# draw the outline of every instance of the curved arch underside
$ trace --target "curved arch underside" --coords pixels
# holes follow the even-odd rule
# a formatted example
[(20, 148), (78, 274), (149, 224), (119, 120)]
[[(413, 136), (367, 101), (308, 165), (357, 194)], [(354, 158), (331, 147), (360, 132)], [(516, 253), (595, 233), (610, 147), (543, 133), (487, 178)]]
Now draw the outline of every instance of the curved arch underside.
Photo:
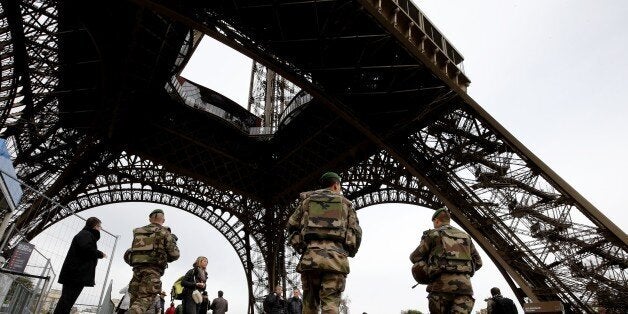
[[(100, 173), (94, 173), (93, 181), (86, 184), (83, 191), (67, 188), (62, 191), (73, 191), (72, 194), (58, 194), (54, 202), (41, 203), (42, 196), (27, 189), (22, 206), (24, 212), (20, 218), (26, 222), (21, 229), (32, 237), (53, 224), (71, 215), (93, 207), (124, 202), (146, 202), (168, 205), (188, 212), (202, 219), (217, 229), (229, 242), (236, 252), (250, 280), (252, 300), (258, 308), (269, 288), (268, 279), (268, 265), (269, 255), (266, 230), (277, 230), (276, 226), (268, 226), (263, 218), (267, 213), (261, 204), (232, 193), (218, 190), (193, 179), (166, 171), (160, 165), (123, 152), (115, 161), (111, 161), (107, 167), (99, 168)], [(348, 196), (354, 199), (358, 208), (384, 203), (404, 203), (434, 207), (438, 205), (436, 199), (425, 191), (418, 181), (405, 174), (401, 177), (392, 170), (397, 167), (385, 153), (379, 153), (342, 174), (348, 179), (343, 183)], [(286, 286), (298, 287), (301, 283), (296, 268), (299, 256), (287, 246), (283, 263), (275, 266), (282, 269), (282, 277)], [(288, 216), (293, 206), (273, 208), (278, 216)], [(377, 174), (375, 178), (369, 169), (377, 169)], [(280, 223), (280, 228), (278, 232), (282, 233), (284, 223)]]

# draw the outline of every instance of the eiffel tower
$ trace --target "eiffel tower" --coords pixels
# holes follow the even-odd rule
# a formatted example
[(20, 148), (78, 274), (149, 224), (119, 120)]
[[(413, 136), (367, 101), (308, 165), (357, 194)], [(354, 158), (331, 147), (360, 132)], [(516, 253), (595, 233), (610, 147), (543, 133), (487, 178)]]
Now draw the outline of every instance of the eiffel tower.
[[(348, 0), (252, 1), (142, 0), (116, 1), (0, 0), (0, 136), (7, 138), (20, 179), (64, 206), (62, 211), (41, 205), (43, 195), (25, 193), (13, 226), (30, 238), (67, 216), (96, 206), (121, 202), (154, 202), (176, 207), (202, 218), (222, 233), (241, 259), (249, 288), (249, 313), (254, 313), (257, 301), (266, 291), (268, 283), (296, 281), (293, 256), (285, 246), (285, 222), (299, 192), (313, 187), (320, 173), (332, 169), (341, 173), (345, 193), (359, 208), (382, 203), (406, 203), (431, 208), (449, 206), (455, 221), (471, 234), (497, 266), (521, 302), (560, 300), (571, 313), (593, 313), (600, 307), (621, 312), (628, 299), (628, 244), (627, 235), (517, 140), (465, 92), (470, 82), (461, 67), (463, 57), (415, 4), (407, 0)], [(255, 60), (247, 111), (221, 94), (179, 77), (202, 35), (210, 36)]]

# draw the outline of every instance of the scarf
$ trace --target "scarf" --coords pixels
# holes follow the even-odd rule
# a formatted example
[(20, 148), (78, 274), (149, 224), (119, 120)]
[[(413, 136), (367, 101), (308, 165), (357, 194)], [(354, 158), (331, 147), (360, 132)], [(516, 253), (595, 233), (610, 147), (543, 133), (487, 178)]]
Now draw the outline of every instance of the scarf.
[(205, 269), (202, 268), (197, 266), (196, 268), (195, 275), (197, 279), (197, 282), (201, 282), (205, 283), (207, 279), (207, 274), (205, 270)]

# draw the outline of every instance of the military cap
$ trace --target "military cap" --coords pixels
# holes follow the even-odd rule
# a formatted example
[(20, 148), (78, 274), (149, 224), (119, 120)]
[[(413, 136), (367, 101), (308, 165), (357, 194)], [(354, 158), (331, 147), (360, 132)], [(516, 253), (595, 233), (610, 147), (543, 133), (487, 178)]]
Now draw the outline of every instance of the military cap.
[(323, 183), (330, 179), (334, 179), (340, 182), (341, 180), (340, 176), (337, 173), (333, 172), (327, 172), (323, 174), (320, 179), (320, 182)]
[(445, 207), (440, 207), (442, 208), (437, 209), (434, 213), (431, 218), (432, 221), (434, 221), (440, 213), (444, 211), (448, 211), (449, 210)]
[(164, 211), (161, 209), (156, 209), (152, 211), (149, 215), (149, 217), (153, 217), (151, 216), (158, 214), (161, 214), (159, 213), (164, 214)]

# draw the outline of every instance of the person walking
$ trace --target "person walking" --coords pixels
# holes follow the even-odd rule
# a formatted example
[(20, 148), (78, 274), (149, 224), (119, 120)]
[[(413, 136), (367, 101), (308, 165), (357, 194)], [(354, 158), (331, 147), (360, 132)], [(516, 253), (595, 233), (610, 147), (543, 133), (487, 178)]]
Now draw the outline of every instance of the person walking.
[(518, 312), (513, 300), (502, 296), (499, 288), (494, 287), (490, 290), (492, 297), (487, 299), (487, 314), (517, 314)]
[(165, 312), (165, 314), (176, 314), (176, 308), (174, 302), (171, 302), (169, 307)]
[(287, 314), (300, 314), (302, 313), (303, 303), (300, 297), (300, 292), (298, 289), (294, 289), (293, 292), (293, 297), (291, 297), (288, 301)]
[(180, 253), (176, 243), (177, 237), (171, 233), (170, 229), (163, 226), (165, 219), (165, 215), (162, 209), (155, 209), (149, 215), (150, 224), (133, 230), (133, 241), (131, 249), (127, 250), (124, 257), (125, 261), (133, 267), (133, 276), (129, 286), (129, 291), (131, 302), (129, 313), (134, 314), (145, 313), (149, 307), (154, 301), (156, 296), (162, 291), (161, 277), (164, 273), (165, 269), (169, 263), (179, 259)]
[(197, 314), (199, 306), (202, 301), (202, 297), (201, 293), (206, 289), (206, 284), (207, 276), (206, 269), (208, 262), (207, 258), (203, 256), (199, 256), (193, 264), (191, 269), (186, 273), (181, 283), (184, 288), (183, 292), (182, 305), (184, 314)]
[(165, 312), (165, 296), (167, 295), (165, 291), (162, 290), (159, 295), (160, 300), (160, 304), (161, 314), (164, 314)]
[(463, 314), (471, 312), (474, 304), (473, 291), (470, 279), (476, 270), (480, 269), (482, 265), (481, 259), (475, 248), (470, 236), (466, 233), (450, 225), (450, 212), (444, 207), (436, 210), (432, 216), (433, 228), (424, 232), (419, 245), (410, 255), (411, 263), (423, 263), (429, 282), (427, 286), (429, 311), (434, 314), (457, 313)]
[(287, 306), (286, 302), (283, 296), (283, 289), (281, 285), (277, 285), (272, 293), (266, 296), (263, 302), (263, 308), (265, 314), (285, 314), (287, 310), (286, 306)]
[(198, 311), (199, 314), (207, 314), (207, 313), (209, 309), (209, 301), (207, 291), (205, 290), (206, 291), (202, 291), (202, 301), (201, 303), (197, 305)]
[(123, 295), (122, 299), (120, 300), (116, 308), (116, 314), (124, 314), (129, 310), (130, 304), (130, 297), (128, 291), (129, 286), (127, 285), (118, 292)]
[(76, 234), (72, 240), (71, 244), (61, 269), (58, 282), (63, 285), (61, 295), (54, 312), (56, 314), (65, 314), (69, 313), (84, 287), (88, 286), (91, 287), (95, 286), (95, 270), (98, 259), (106, 258), (106, 254), (98, 250), (97, 246), (97, 242), (100, 238), (101, 220), (96, 217), (91, 217), (86, 220), (84, 228)]
[(332, 171), (321, 175), (320, 182), (324, 189), (300, 193), (301, 202), (289, 219), (288, 224), (289, 244), (302, 255), (296, 270), (300, 273), (303, 291), (303, 313), (308, 314), (318, 313), (319, 309), (324, 313), (338, 313), (341, 299), (341, 295), (345, 288), (346, 278), (350, 271), (348, 257), (354, 257), (358, 250), (361, 242), (362, 233), (356, 213), (351, 202), (342, 195), (341, 182), (340, 176)]
[(223, 291), (218, 291), (218, 297), (213, 300), (210, 306), (211, 311), (212, 309), (212, 314), (225, 314), (228, 310), (228, 302), (227, 300), (223, 298)]
[(146, 314), (160, 314), (161, 312), (161, 307), (160, 296), (158, 295), (156, 295), (153, 302), (149, 307), (145, 313)]

